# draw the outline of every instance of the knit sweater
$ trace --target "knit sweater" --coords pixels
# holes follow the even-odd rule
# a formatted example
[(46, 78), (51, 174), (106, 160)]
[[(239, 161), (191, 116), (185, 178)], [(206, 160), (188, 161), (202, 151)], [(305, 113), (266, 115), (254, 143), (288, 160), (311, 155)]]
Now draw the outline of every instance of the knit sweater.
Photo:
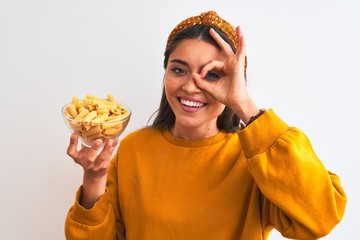
[(229, 240), (234, 239), (255, 240), (266, 239), (270, 231), (275, 227), (284, 237), (300, 239), (314, 239), (327, 235), (343, 217), (347, 200), (338, 177), (326, 169), (315, 153), (310, 142), (304, 133), (295, 127), (290, 127), (284, 122), (270, 109), (245, 128), (234, 133), (221, 132), (212, 137), (196, 140), (187, 140), (174, 137), (169, 131), (161, 131), (151, 128), (144, 128), (128, 134), (121, 142), (109, 169), (106, 192), (90, 210), (85, 209), (78, 203), (81, 196), (81, 186), (76, 195), (76, 201), (69, 211), (65, 223), (65, 232), (67, 239), (79, 239), (176, 240)]

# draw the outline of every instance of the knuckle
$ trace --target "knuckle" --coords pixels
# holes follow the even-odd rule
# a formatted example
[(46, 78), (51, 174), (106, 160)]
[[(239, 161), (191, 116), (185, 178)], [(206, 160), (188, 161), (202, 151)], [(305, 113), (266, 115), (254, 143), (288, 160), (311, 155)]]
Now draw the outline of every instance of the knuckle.
[(94, 167), (92, 162), (86, 161), (83, 166), (84, 170), (92, 172), (90, 171), (94, 171)]
[(69, 149), (68, 148), (66, 152), (68, 156), (73, 157), (73, 151), (72, 151)]
[(97, 161), (99, 163), (103, 163), (107, 161), (107, 156), (103, 154), (101, 155), (99, 155)]

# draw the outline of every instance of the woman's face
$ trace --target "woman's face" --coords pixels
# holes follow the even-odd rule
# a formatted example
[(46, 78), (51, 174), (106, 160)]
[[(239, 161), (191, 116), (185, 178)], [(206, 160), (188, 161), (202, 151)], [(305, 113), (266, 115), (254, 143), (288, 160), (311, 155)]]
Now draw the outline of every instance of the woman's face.
[[(224, 105), (217, 101), (210, 95), (197, 86), (193, 78), (193, 74), (199, 74), (204, 66), (213, 60), (225, 60), (221, 50), (209, 43), (198, 39), (186, 39), (181, 42), (170, 55), (165, 73), (164, 85), (167, 98), (176, 118), (174, 128), (171, 132), (177, 137), (181, 137), (187, 139), (195, 139), (207, 137), (215, 135), (218, 131), (216, 123), (217, 117), (221, 114), (225, 107)], [(218, 71), (210, 71), (205, 78), (208, 81), (216, 81), (220, 78), (222, 73)]]

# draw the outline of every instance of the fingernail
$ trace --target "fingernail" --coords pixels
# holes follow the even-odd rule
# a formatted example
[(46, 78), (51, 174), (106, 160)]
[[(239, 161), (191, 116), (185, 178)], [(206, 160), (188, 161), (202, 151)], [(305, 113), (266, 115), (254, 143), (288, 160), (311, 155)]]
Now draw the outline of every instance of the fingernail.
[(102, 144), (102, 140), (100, 139), (96, 139), (94, 142), (94, 144), (98, 147)]

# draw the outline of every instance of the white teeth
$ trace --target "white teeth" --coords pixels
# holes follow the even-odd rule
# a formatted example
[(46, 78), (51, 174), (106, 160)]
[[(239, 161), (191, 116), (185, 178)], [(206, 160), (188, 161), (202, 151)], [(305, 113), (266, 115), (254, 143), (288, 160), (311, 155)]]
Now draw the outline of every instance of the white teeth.
[(181, 103), (187, 106), (192, 107), (198, 107), (196, 108), (204, 106), (204, 103), (190, 101), (181, 99)]

